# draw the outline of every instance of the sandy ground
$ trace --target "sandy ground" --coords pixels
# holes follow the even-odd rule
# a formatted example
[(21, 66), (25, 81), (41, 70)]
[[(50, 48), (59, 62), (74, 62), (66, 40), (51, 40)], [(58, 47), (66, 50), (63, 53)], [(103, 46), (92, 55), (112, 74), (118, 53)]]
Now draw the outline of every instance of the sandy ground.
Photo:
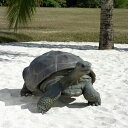
[[(70, 42), (66, 43), (50, 42), (36, 42), (22, 43), (18, 43), (0, 44), (0, 128), (62, 128), (128, 128), (128, 66), (128, 45), (120, 45), (122, 44), (115, 45), (115, 50), (98, 50), (98, 43), (80, 43)], [(102, 102), (101, 106), (87, 106), (87, 102), (83, 96), (77, 97), (75, 101), (74, 98), (70, 99), (60, 99), (47, 113), (43, 115), (37, 112), (36, 104), (39, 98), (34, 96), (30, 97), (21, 97), (19, 92), (22, 87), (24, 82), (22, 78), (22, 71), (24, 67), (28, 66), (33, 59), (38, 56), (51, 50), (59, 50), (69, 52), (79, 56), (84, 59), (92, 63), (92, 67), (97, 76), (97, 80), (94, 84), (94, 88), (99, 92), (101, 96)]]

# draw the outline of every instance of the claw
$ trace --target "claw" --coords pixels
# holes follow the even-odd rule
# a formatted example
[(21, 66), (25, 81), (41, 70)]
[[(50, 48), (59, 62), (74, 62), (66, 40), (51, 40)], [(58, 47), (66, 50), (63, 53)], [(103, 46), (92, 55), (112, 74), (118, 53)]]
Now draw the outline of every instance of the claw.
[(41, 111), (42, 115), (46, 114), (46, 112), (42, 111), (42, 113)]
[(98, 106), (99, 104), (100, 103), (95, 103), (95, 106)]
[(39, 113), (46, 114), (46, 111), (41, 107), (43, 106), (38, 105), (37, 108)]
[(28, 97), (26, 96), (31, 96), (33, 95), (29, 93), (25, 93), (20, 95), (23, 96)]
[(38, 107), (38, 112), (41, 113), (42, 113), (42, 109)]
[(101, 105), (101, 101), (97, 103), (99, 104), (100, 105)]
[(91, 106), (97, 106), (102, 104), (99, 102), (88, 102), (88, 105)]
[(38, 108), (38, 112), (44, 115), (45, 114), (47, 113), (40, 108)]
[(21, 96), (26, 96), (24, 97), (31, 96), (32, 96), (32, 92), (21, 92)]
[(28, 96), (32, 96), (32, 94), (28, 93), (26, 93), (25, 96), (27, 97)]

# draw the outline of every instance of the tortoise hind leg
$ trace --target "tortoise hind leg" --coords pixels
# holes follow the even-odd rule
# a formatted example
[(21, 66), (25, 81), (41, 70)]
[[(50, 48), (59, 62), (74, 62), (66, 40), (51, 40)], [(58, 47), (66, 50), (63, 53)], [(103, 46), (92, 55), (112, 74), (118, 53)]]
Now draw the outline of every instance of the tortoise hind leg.
[(20, 94), (22, 95), (20, 96), (31, 96), (32, 94), (32, 92), (31, 91), (27, 89), (26, 84), (24, 84), (22, 89), (21, 90)]
[(60, 86), (58, 82), (57, 84), (55, 84), (46, 92), (45, 92), (39, 100), (37, 104), (38, 111), (42, 113), (45, 113), (46, 112), (52, 107), (56, 100), (58, 100), (61, 95), (62, 88)]

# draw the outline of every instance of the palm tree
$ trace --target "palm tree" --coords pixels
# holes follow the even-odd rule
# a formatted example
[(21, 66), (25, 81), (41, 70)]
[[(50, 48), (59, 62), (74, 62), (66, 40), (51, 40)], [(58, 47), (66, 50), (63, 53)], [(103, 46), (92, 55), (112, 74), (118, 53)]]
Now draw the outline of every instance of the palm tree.
[(39, 2), (39, 0), (8, 0), (8, 6), (9, 4), (8, 8), (8, 12), (7, 10), (8, 15), (7, 15), (9, 22), (9, 27), (13, 27), (16, 31), (18, 27), (18, 26), (22, 24), (25, 24), (29, 21), (27, 20), (31, 20), (32, 15), (34, 15), (36, 8), (36, 7)]
[(113, 14), (113, 0), (101, 0), (101, 9), (100, 24), (100, 30), (99, 45), (99, 49), (103, 50), (104, 49), (112, 49), (114, 48), (113, 37), (113, 24), (112, 20)]

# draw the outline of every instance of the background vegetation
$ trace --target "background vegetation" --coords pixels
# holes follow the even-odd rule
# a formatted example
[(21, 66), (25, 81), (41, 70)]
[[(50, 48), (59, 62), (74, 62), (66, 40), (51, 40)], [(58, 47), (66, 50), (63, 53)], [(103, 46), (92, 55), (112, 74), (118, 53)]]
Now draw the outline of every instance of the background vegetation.
[[(85, 41), (93, 42), (97, 42), (99, 41), (100, 21), (100, 9), (98, 8), (94, 8), (88, 9), (90, 8), (38, 8), (36, 13), (33, 18), (32, 22), (29, 22), (27, 26), (24, 26), (19, 28), (17, 33), (14, 33), (13, 29), (11, 30), (8, 29), (8, 22), (6, 18), (6, 7), (1, 7), (0, 10), (0, 42), (30, 41), (64, 41), (87, 42)], [(114, 9), (114, 42), (117, 43), (128, 43), (128, 9)]]
[[(91, 8), (96, 8), (100, 7), (100, 1), (102, 0), (40, 0), (41, 2), (40, 1), (40, 6), (47, 7), (76, 7)], [(114, 7), (117, 8), (128, 8), (128, 0), (114, 0)], [(9, 0), (0, 0), (0, 6), (7, 6), (7, 4)]]

